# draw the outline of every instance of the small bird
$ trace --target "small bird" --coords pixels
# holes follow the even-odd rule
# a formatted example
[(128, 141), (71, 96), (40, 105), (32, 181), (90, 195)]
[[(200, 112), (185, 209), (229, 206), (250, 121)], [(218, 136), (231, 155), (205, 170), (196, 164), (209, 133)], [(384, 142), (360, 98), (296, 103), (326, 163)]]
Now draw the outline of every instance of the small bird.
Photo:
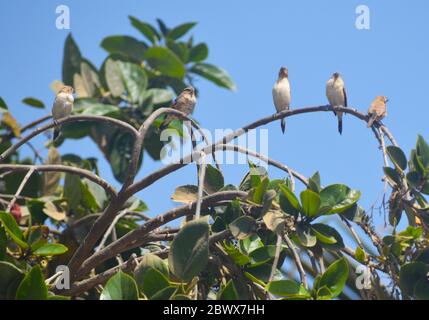
[[(291, 101), (290, 84), (288, 78), (288, 69), (284, 67), (281, 67), (278, 74), (278, 78), (273, 87), (272, 92), (274, 104), (278, 113), (285, 110), (289, 110), (290, 102)], [(281, 127), (283, 134), (285, 131), (285, 120), (283, 117), (281, 120)]]
[[(53, 118), (55, 123), (60, 119), (68, 116), (72, 113), (74, 98), (73, 96), (74, 90), (71, 86), (63, 86), (57, 94), (53, 104), (52, 111)], [(58, 125), (54, 129), (53, 138), (53, 142), (57, 139), (60, 133)]]
[[(192, 86), (188, 86), (176, 98), (171, 106), (171, 108), (175, 109), (182, 112), (187, 115), (192, 113), (196, 104), (195, 90)], [(176, 118), (176, 115), (172, 114), (168, 114), (161, 125), (160, 128), (161, 131), (165, 129), (169, 124), (172, 120)]]
[[(347, 97), (343, 79), (339, 73), (335, 72), (332, 76), (327, 82), (326, 87), (326, 95), (328, 99), (330, 105), (334, 108), (340, 106), (347, 107)], [(334, 113), (338, 118), (338, 130), (341, 135), (342, 133), (342, 120), (343, 112), (336, 112), (334, 109)]]
[(386, 103), (388, 102), (388, 98), (385, 96), (377, 96), (372, 102), (368, 110), (369, 119), (368, 122), (367, 126), (368, 128), (372, 126), (374, 122), (375, 121), (379, 121), (383, 119), (387, 114), (387, 109)]

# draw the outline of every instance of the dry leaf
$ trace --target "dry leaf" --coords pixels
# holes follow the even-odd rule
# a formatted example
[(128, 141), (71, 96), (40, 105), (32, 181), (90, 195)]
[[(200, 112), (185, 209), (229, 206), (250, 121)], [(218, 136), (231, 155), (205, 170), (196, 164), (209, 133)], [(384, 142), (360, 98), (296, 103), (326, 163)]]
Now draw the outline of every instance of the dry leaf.
[(51, 218), (57, 221), (61, 221), (65, 219), (66, 217), (66, 215), (64, 211), (59, 211), (57, 208), (52, 202), (48, 201), (49, 202), (46, 202), (44, 207), (43, 212)]

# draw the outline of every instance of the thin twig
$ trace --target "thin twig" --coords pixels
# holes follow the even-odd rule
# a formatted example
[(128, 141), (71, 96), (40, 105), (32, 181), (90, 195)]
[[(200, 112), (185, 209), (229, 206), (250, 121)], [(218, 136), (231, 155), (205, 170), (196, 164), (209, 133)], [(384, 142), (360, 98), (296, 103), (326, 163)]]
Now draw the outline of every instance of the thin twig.
[(27, 173), (24, 177), (16, 192), (14, 196), (10, 202), (6, 210), (8, 212), (10, 212), (15, 203), (17, 199), (20, 195), (23, 189), (31, 176), (34, 172), (35, 171), (34, 167), (30, 167)]
[(276, 248), (275, 255), (271, 271), (269, 279), (269, 283), (270, 282), (274, 279), (275, 273), (277, 269), (278, 264), (281, 250), (282, 244), (282, 238), (280, 234), (277, 235)]
[(201, 205), (203, 194), (204, 187), (204, 183), (206, 168), (206, 160), (205, 153), (202, 152), (201, 155), (199, 162), (200, 162), (200, 171), (198, 179), (198, 192), (196, 209), (195, 214), (195, 219), (199, 219), (200, 218), (201, 210)]
[(300, 275), (301, 282), (306, 289), (308, 289), (307, 279), (306, 278), (306, 274), (301, 262), (300, 258), (296, 250), (295, 249), (293, 244), (289, 237), (288, 237), (286, 233), (284, 233), (283, 236), (283, 238), (289, 248), (292, 252), (293, 256), (293, 258), (297, 267), (298, 271)]

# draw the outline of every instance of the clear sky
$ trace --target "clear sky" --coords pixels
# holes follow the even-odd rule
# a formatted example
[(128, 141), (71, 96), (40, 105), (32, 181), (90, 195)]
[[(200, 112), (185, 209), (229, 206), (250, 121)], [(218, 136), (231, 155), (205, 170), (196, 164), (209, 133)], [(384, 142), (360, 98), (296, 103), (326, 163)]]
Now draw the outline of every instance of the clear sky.
[[(107, 54), (99, 45), (104, 36), (124, 34), (140, 38), (140, 33), (130, 25), (127, 16), (131, 14), (152, 24), (158, 16), (171, 26), (190, 21), (199, 22), (192, 32), (197, 41), (207, 42), (210, 50), (208, 61), (224, 68), (230, 73), (238, 88), (236, 92), (224, 90), (204, 80), (198, 81), (200, 95), (194, 116), (205, 128), (237, 128), (257, 119), (274, 113), (271, 92), (279, 67), (283, 65), (289, 68), (292, 91), (292, 108), (326, 104), (325, 83), (335, 70), (343, 74), (347, 88), (350, 106), (366, 112), (370, 102), (377, 95), (389, 96), (387, 124), (406, 153), (414, 146), (417, 132), (429, 139), (427, 98), (429, 62), (428, 23), (429, 1), (372, 1), (368, 0), (350, 1), (339, 0), (313, 1), (262, 1), (150, 1), (83, 1), (50, 0), (36, 1), (0, 1), (0, 37), (1, 41), (0, 62), (0, 93), (20, 123), (26, 123), (49, 112), (54, 97), (49, 85), (54, 79), (60, 79), (63, 47), (68, 31), (55, 29), (56, 7), (61, 4), (69, 5), (71, 16), (71, 31), (84, 56), (99, 66)], [(383, 160), (372, 133), (364, 123), (350, 116), (345, 117), (343, 135), (338, 135), (336, 120), (331, 113), (313, 113), (287, 119), (286, 134), (282, 135), (279, 122), (269, 124), (269, 156), (288, 165), (307, 176), (319, 169), (323, 185), (342, 182), (363, 192), (361, 203), (367, 209), (383, 192), (382, 173)], [(196, 183), (195, 166), (189, 166), (148, 187), (140, 195), (149, 206), (151, 215), (159, 214), (175, 205), (168, 199), (178, 184)], [(68, 141), (60, 149), (60, 153), (75, 152), (85, 156), (99, 156), (99, 151), (90, 140)], [(355, 29), (356, 7), (361, 4), (367, 5), (370, 10), (370, 30)], [(244, 165), (224, 165), (227, 183), (238, 184), (248, 167)], [(41, 110), (23, 106), (21, 99), (29, 95), (43, 100), (49, 109)], [(146, 159), (138, 177), (142, 177), (163, 164)], [(102, 176), (113, 183), (115, 179), (105, 161), (100, 160)], [(283, 173), (273, 169), (269, 171), (272, 177), (284, 177)], [(37, 139), (37, 147), (43, 149), (43, 139)]]

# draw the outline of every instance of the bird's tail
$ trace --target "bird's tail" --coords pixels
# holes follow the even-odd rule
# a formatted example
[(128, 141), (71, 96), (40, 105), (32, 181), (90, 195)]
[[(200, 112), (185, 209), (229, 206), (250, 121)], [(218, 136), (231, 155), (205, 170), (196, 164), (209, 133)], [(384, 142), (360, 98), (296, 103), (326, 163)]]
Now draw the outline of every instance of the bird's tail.
[(376, 114), (371, 114), (371, 115), (368, 121), (367, 127), (370, 128), (373, 124), (376, 118)]
[(60, 133), (60, 132), (59, 128), (54, 128), (53, 136), (52, 141), (55, 141), (58, 137)]
[(342, 114), (338, 114), (338, 130), (340, 134), (342, 134), (343, 124), (342, 118)]
[(283, 117), (281, 120), (281, 128), (283, 135), (285, 132), (285, 120)]

